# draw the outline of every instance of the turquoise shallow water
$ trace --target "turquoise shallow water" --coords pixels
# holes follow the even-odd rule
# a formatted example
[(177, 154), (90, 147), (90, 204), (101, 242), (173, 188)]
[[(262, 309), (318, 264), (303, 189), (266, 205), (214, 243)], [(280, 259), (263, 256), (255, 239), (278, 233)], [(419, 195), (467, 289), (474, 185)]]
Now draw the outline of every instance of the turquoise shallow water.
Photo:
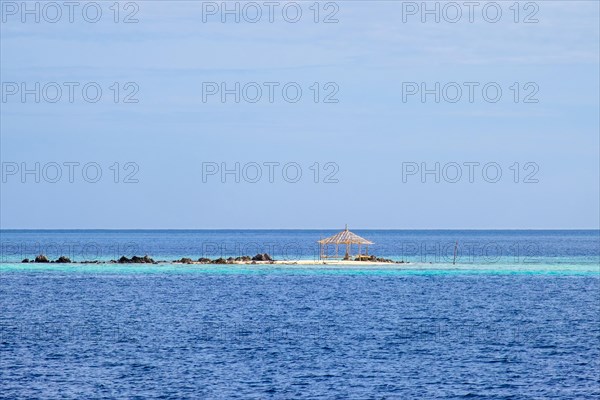
[(588, 263), (580, 264), (534, 264), (530, 265), (514, 264), (475, 265), (469, 264), (448, 265), (436, 264), (393, 264), (381, 266), (358, 266), (338, 265), (332, 266), (316, 265), (212, 265), (208, 264), (196, 265), (174, 264), (142, 264), (136, 265), (120, 264), (39, 264), (4, 263), (0, 265), (0, 273), (26, 273), (31, 272), (48, 273), (105, 274), (294, 274), (317, 275), (323, 274), (332, 275), (449, 275), (482, 274), (540, 274), (600, 276), (600, 266)]

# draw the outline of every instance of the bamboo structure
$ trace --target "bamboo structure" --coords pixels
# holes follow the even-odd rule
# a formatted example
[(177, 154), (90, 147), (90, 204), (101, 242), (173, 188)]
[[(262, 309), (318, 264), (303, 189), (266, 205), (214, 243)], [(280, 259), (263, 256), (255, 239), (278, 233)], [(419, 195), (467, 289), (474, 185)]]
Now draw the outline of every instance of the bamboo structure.
[[(358, 245), (358, 256), (361, 256), (361, 245), (366, 245), (366, 254), (368, 257), (368, 246), (374, 244), (374, 243), (357, 235), (350, 231), (349, 232), (347, 224), (345, 230), (337, 234), (327, 238), (319, 240), (320, 259), (324, 259), (328, 258), (337, 259), (341, 258), (345, 260), (348, 260), (352, 258), (352, 245)], [(329, 245), (335, 245), (335, 256), (329, 256), (327, 250)], [(345, 245), (346, 249), (344, 257), (339, 257), (339, 245)]]

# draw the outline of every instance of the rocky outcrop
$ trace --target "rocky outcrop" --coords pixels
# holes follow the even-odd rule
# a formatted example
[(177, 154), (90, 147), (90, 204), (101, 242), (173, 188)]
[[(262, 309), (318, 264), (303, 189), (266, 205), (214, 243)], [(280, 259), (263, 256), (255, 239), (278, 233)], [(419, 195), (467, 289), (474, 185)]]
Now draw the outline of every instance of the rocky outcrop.
[(65, 256), (61, 256), (54, 262), (59, 263), (71, 263), (71, 259)]
[(193, 262), (194, 261), (190, 258), (182, 258), (178, 261), (181, 263), (186, 264), (192, 264)]
[(211, 263), (211, 259), (203, 257), (202, 257), (198, 259), (198, 262), (206, 264), (207, 263)]
[(269, 254), (265, 253), (263, 254), (258, 254), (251, 258), (253, 259), (250, 260), (255, 261), (273, 261)]
[(250, 256), (244, 255), (245, 256), (237, 257), (236, 256), (235, 261), (238, 262), (248, 262), (252, 261), (252, 258)]
[(220, 257), (220, 258), (210, 261), (211, 264), (227, 264), (227, 260), (223, 259), (225, 258)]
[(404, 263), (402, 262), (397, 262), (393, 260), (384, 258), (380, 258), (373, 255), (368, 256), (366, 255), (360, 255), (355, 258), (355, 261), (366, 261), (371, 262), (392, 263)]
[(49, 260), (45, 255), (41, 254), (37, 256), (36, 257), (34, 262), (39, 263), (48, 263), (49, 261)]
[(146, 255), (146, 256), (142, 257), (134, 256), (132, 258), (128, 258), (124, 256), (121, 257), (118, 261), (118, 263), (149, 263), (154, 264), (155, 262), (154, 260)]
[(355, 261), (373, 261), (377, 258), (374, 256), (360, 255), (355, 258)]
[(22, 260), (22, 263), (28, 263), (31, 261), (27, 258), (26, 258)]

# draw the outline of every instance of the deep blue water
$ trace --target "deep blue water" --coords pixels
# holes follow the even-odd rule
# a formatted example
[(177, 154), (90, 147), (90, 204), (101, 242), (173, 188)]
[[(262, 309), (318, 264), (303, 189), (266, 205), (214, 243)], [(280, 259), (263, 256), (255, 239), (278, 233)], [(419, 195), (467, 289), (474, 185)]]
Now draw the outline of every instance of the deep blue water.
[(299, 275), (104, 275), (13, 273), (1, 276), (0, 396), (8, 398), (97, 397), (230, 398), (521, 398), (600, 398), (600, 373), (599, 278), (593, 277), (529, 275), (501, 276), (415, 276), (411, 277)]
[[(454, 240), (506, 244), (532, 242), (544, 249), (533, 269), (512, 254), (502, 256), (502, 264), (480, 259), (457, 268), (441, 260), (428, 269), (422, 269), (429, 260), (414, 264), (366, 268), (216, 266), (41, 265), (0, 263), (0, 397), (5, 398), (334, 398), (345, 399), (390, 398), (474, 398), (511, 399), (532, 398), (581, 399), (600, 398), (600, 272), (598, 268), (597, 232), (409, 232), (365, 231), (360, 234), (389, 249), (397, 242), (389, 237), (433, 243)], [(58, 243), (73, 239), (104, 244), (131, 241), (146, 245), (150, 255), (182, 257), (182, 250), (210, 237), (213, 242), (280, 239), (313, 241), (313, 233), (305, 231), (245, 231), (165, 232), (12, 232), (2, 231), (4, 257), (14, 243)], [(381, 248), (376, 254), (403, 256)]]

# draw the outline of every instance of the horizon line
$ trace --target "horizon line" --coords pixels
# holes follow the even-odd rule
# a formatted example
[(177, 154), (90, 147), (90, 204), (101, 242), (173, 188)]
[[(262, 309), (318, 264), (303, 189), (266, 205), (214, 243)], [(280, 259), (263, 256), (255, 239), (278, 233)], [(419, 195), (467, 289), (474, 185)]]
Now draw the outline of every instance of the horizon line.
[[(309, 231), (314, 230), (342, 230), (345, 228), (0, 228), (0, 231), (13, 231), (17, 230), (24, 231), (209, 231), (258, 231), (281, 230), (298, 231), (305, 230)], [(594, 228), (352, 228), (349, 230), (369, 230), (392, 231), (455, 231), (459, 230), (464, 231), (600, 231), (600, 227)]]

